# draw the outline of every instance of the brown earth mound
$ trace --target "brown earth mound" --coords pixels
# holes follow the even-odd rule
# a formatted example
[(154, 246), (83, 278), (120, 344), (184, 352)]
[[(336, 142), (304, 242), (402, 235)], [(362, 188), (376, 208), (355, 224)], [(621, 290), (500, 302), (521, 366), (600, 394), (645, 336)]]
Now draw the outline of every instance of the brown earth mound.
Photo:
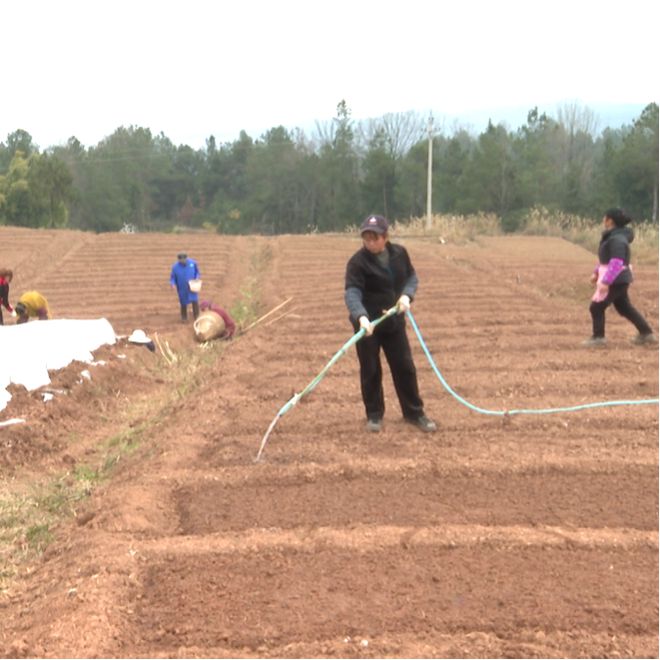
[[(354, 352), (340, 360), (316, 389), (279, 420), (259, 464), (253, 461), (263, 435), (281, 406), (313, 379), (351, 333), (343, 300), (343, 268), (359, 241), (342, 236), (259, 237), (102, 235), (0, 228), (0, 239), (15, 258), (12, 300), (29, 287), (45, 294), (58, 318), (107, 318), (120, 336), (140, 327), (172, 349), (169, 356), (121, 341), (97, 351), (95, 367), (76, 363), (52, 375), (52, 401), (18, 388), (1, 418), (24, 417), (27, 424), (0, 428), (1, 494), (14, 495), (47, 478), (74, 479), (83, 466), (105, 465), (104, 478), (67, 509), (42, 555), (21, 563), (0, 591), (0, 655), (10, 657), (635, 657), (658, 656), (658, 409), (652, 405), (607, 407), (562, 414), (501, 417), (479, 414), (463, 406), (442, 387), (410, 332), (426, 412), (439, 423), (439, 432), (428, 436), (403, 423), (388, 375), (385, 380), (388, 409), (382, 434), (365, 432)], [(579, 343), (590, 334), (588, 280), (594, 257), (559, 239), (503, 237), (458, 246), (404, 238), (422, 282), (412, 311), (444, 377), (462, 398), (490, 410), (531, 409), (658, 397), (658, 348), (631, 346), (632, 327), (609, 310), (607, 348), (588, 350)], [(179, 324), (177, 299), (168, 284), (169, 268), (182, 248), (200, 262), (205, 294), (227, 309), (252, 309), (254, 319), (290, 297), (291, 303), (236, 339), (203, 347), (194, 340), (191, 324)], [(658, 267), (638, 266), (631, 298), (655, 326), (658, 315)], [(86, 367), (92, 380), (79, 378)]]

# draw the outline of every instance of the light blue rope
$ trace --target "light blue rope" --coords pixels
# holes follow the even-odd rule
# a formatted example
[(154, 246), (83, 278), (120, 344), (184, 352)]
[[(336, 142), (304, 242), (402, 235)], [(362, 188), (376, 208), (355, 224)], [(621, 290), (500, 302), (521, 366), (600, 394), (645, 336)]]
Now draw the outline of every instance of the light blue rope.
[(658, 398), (652, 399), (605, 401), (565, 407), (538, 409), (517, 409), (504, 411), (485, 409), (472, 404), (455, 392), (445, 379), (439, 370), (424, 340), (412, 313), (408, 311), (407, 316), (410, 321), (422, 348), (433, 370), (443, 386), (455, 399), (472, 410), (485, 415), (506, 416), (520, 414), (547, 414), (578, 411), (588, 409), (629, 405), (644, 405), (653, 404), (657, 405), (660, 401)]
[[(278, 416), (282, 416), (295, 405), (301, 399), (312, 391), (321, 381), (332, 366), (355, 344), (365, 335), (365, 329), (361, 328), (339, 349), (331, 359), (319, 373), (299, 394), (295, 394), (278, 412)], [(376, 327), (385, 320), (396, 313), (396, 307), (393, 307), (383, 313), (383, 315), (372, 322), (372, 327)]]
[[(358, 342), (367, 333), (363, 327), (359, 329), (335, 354), (316, 377), (299, 393), (294, 394), (289, 401), (282, 406), (273, 420), (262, 439), (261, 444), (255, 459), (255, 463), (259, 461), (264, 450), (270, 434), (281, 417), (287, 413), (292, 408), (305, 396), (311, 392), (321, 381), (329, 370), (348, 350), (352, 346)], [(397, 312), (397, 308), (393, 307), (384, 312), (382, 316), (372, 322), (372, 326), (375, 327)]]

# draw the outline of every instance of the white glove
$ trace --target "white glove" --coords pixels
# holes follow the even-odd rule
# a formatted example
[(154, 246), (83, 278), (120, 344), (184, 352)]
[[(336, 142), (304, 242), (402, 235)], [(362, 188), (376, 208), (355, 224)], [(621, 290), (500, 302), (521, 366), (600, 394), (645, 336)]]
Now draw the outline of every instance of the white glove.
[(410, 309), (411, 302), (408, 295), (401, 295), (396, 304), (398, 314), (402, 314), (408, 312)]
[(16, 311), (14, 310), (12, 310), (10, 315), (12, 316), (10, 317), (16, 317), (17, 315)]
[(359, 319), (359, 324), (361, 328), (365, 330), (365, 336), (371, 336), (374, 331), (374, 326), (369, 320), (367, 316), (361, 316)]

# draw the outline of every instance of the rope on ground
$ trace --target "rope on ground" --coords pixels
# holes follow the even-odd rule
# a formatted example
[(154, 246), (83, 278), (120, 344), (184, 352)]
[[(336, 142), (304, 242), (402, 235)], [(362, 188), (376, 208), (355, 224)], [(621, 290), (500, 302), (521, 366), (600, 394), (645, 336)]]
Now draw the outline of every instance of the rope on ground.
[[(279, 419), (298, 403), (302, 398), (308, 394), (318, 385), (329, 370), (348, 350), (352, 346), (356, 343), (364, 336), (365, 332), (363, 327), (342, 346), (321, 371), (301, 392), (296, 394), (280, 409), (268, 428), (263, 438), (258, 452), (255, 459), (255, 463), (259, 461), (267, 442), (269, 436)], [(395, 314), (397, 310), (396, 307), (392, 307), (372, 323), (374, 327), (378, 325), (387, 318)]]
[[(445, 389), (459, 402), (475, 412), (482, 414), (502, 417), (525, 414), (547, 414), (578, 411), (587, 409), (631, 405), (639, 405), (658, 404), (660, 399), (623, 400), (605, 401), (564, 407), (536, 409), (491, 410), (475, 406), (455, 392), (440, 372), (424, 340), (420, 330), (410, 310), (408, 310), (407, 315), (422, 348), (434, 372)], [(271, 433), (279, 420), (283, 416), (318, 385), (333, 365), (355, 344), (364, 336), (366, 330), (362, 328), (351, 337), (337, 352), (319, 373), (300, 393), (296, 393), (278, 412), (270, 424), (262, 440), (254, 462), (259, 462)], [(392, 307), (372, 323), (375, 327), (398, 311), (396, 307)]]
[(470, 409), (480, 414), (496, 416), (506, 416), (528, 414), (548, 414), (568, 412), (597, 408), (634, 405), (646, 405), (653, 404), (657, 405), (660, 401), (659, 399), (621, 400), (604, 401), (557, 408), (533, 409), (493, 410), (485, 409), (474, 405), (455, 392), (445, 379), (439, 370), (424, 340), (420, 330), (411, 312), (407, 311), (407, 316), (430, 365), (443, 386), (456, 400)]

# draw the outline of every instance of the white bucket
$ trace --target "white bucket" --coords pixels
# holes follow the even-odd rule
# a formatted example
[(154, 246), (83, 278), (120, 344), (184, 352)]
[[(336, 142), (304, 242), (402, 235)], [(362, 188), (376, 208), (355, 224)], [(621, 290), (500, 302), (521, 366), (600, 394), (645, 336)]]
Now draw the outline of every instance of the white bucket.
[(191, 292), (197, 292), (201, 291), (202, 285), (202, 280), (200, 279), (193, 279), (189, 281), (189, 287)]

